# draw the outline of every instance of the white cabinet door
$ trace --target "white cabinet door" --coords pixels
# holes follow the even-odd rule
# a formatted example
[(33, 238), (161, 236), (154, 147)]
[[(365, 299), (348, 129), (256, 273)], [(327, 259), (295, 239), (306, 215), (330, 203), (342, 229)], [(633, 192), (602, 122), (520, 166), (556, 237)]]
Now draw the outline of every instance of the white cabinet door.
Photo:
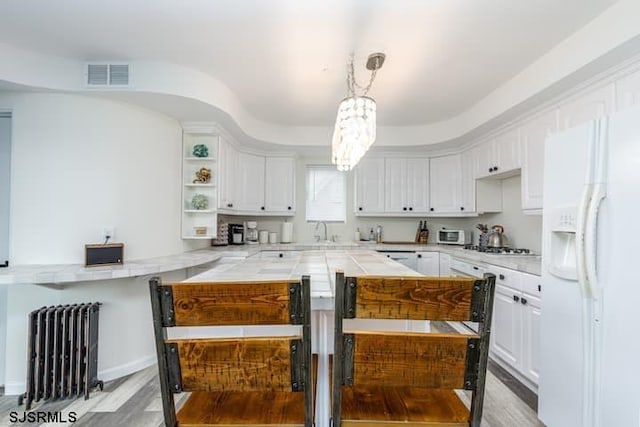
[(385, 206), (385, 201), (384, 197), (385, 189), (385, 158), (362, 159), (356, 169), (355, 176), (355, 213), (380, 213), (384, 212)]
[(429, 168), (429, 159), (425, 158), (412, 158), (406, 160), (406, 200), (408, 211), (422, 213), (429, 211), (429, 181), (430, 177)]
[(496, 137), (494, 141), (494, 173), (500, 173), (520, 168), (521, 164), (520, 159), (520, 144), (519, 129), (515, 129), (506, 132)]
[(431, 205), (430, 210), (435, 213), (447, 213), (460, 212), (460, 174), (461, 170), (460, 155), (453, 155), (449, 156), (439, 157), (430, 159), (430, 201)]
[(616, 111), (620, 111), (634, 105), (640, 104), (640, 71), (635, 72), (622, 78), (615, 82), (616, 92)]
[(596, 89), (574, 100), (568, 102), (560, 106), (559, 111), (559, 118), (560, 130), (568, 129), (595, 119), (603, 117), (613, 112), (615, 86), (611, 83)]
[(521, 187), (522, 209), (527, 210), (542, 209), (543, 197), (544, 163), (544, 147), (546, 138), (557, 130), (557, 112), (555, 109), (535, 118), (521, 127), (521, 137), (523, 153), (522, 164), (522, 178)]
[(235, 197), (238, 203), (234, 203), (233, 209), (240, 211), (249, 211), (260, 212), (264, 206), (264, 197), (265, 187), (264, 183), (265, 177), (265, 157), (244, 153), (238, 153), (238, 176)]
[(446, 277), (451, 276), (451, 256), (447, 254), (441, 253), (439, 255), (439, 275), (442, 277)]
[(461, 212), (476, 212), (476, 188), (475, 169), (474, 165), (475, 161), (475, 156), (473, 150), (468, 150), (461, 154), (461, 193), (460, 208)]
[(265, 163), (265, 188), (264, 203), (265, 211), (270, 213), (277, 212), (287, 214), (295, 212), (295, 159), (288, 157), (267, 157)]
[(437, 277), (440, 275), (440, 270), (439, 266), (440, 260), (440, 254), (437, 252), (417, 252), (417, 271), (421, 274), (426, 276)]
[(473, 149), (473, 153), (475, 160), (475, 177), (480, 178), (488, 176), (493, 173), (494, 161), (494, 147), (493, 140), (481, 144)]
[(492, 322), (491, 347), (492, 353), (499, 357), (512, 366), (518, 368), (520, 363), (521, 345), (521, 313), (520, 292), (508, 287), (496, 284), (495, 289), (494, 306), (494, 310)]
[(406, 196), (407, 182), (407, 160), (400, 158), (385, 158), (385, 173), (384, 178), (385, 184), (384, 188), (385, 212), (392, 213), (400, 213), (408, 211)]
[(232, 210), (235, 208), (234, 204), (237, 193), (236, 189), (238, 170), (238, 152), (227, 142), (221, 138), (219, 144), (218, 171), (218, 182), (219, 190), (218, 207), (221, 209)]
[(522, 326), (523, 330), (522, 335), (522, 373), (529, 379), (537, 385), (539, 378), (540, 331), (541, 309), (541, 300), (537, 297), (524, 292), (521, 297), (522, 313)]

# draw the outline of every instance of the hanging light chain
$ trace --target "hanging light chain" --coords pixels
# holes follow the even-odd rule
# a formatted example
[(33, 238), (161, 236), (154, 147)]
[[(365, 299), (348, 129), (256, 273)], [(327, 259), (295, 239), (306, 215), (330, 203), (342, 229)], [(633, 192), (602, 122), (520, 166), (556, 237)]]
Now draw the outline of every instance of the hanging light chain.
[(363, 96), (366, 96), (371, 88), (377, 74), (377, 70), (379, 69), (379, 60), (380, 59), (376, 58), (376, 67), (372, 70), (371, 74), (370, 79), (366, 87), (364, 87), (358, 84), (355, 79), (354, 64), (354, 58), (352, 54), (351, 56), (349, 66), (347, 79), (348, 95), (350, 97), (356, 96), (355, 90), (357, 88), (363, 91)]

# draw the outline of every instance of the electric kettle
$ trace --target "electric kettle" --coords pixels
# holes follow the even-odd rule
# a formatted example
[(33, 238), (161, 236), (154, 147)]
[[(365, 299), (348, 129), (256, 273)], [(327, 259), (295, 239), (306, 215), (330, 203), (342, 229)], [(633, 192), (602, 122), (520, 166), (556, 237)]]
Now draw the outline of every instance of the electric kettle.
[(498, 248), (507, 247), (508, 245), (506, 237), (503, 233), (504, 233), (504, 228), (500, 225), (495, 225), (491, 228), (491, 232), (488, 237), (487, 242), (487, 247), (494, 248)]

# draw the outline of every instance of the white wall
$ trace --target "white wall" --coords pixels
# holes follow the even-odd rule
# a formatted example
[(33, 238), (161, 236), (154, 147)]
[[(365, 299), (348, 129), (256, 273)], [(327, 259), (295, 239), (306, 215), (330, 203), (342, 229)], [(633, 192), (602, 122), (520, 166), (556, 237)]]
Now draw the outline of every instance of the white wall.
[[(328, 236), (337, 234), (342, 242), (352, 242), (357, 228), (364, 234), (378, 225), (383, 226), (383, 238), (387, 241), (413, 241), (419, 221), (426, 219), (430, 230), (429, 243), (435, 243), (436, 230), (443, 228), (461, 228), (474, 232), (474, 242), (477, 241), (476, 224), (487, 221), (490, 226), (496, 224), (505, 225), (507, 233), (513, 243), (520, 247), (528, 247), (539, 253), (541, 244), (541, 216), (528, 216), (523, 214), (521, 206), (520, 187), (520, 175), (503, 181), (503, 212), (499, 214), (486, 214), (478, 217), (464, 218), (390, 218), (383, 217), (375, 218), (358, 217), (354, 215), (354, 172), (349, 172), (347, 182), (347, 223), (328, 223)], [(283, 221), (287, 220), (294, 223), (294, 240), (299, 243), (314, 242), (315, 223), (307, 223), (305, 219), (305, 172), (307, 164), (329, 164), (329, 158), (300, 158), (296, 163), (296, 214), (294, 218), (277, 217), (277, 218), (221, 216), (221, 220), (232, 222), (241, 222), (248, 219), (258, 220), (258, 228), (277, 232), (280, 236), (280, 228)]]
[(178, 122), (158, 113), (128, 104), (95, 97), (58, 94), (25, 93), (0, 95), (0, 109), (7, 108), (13, 111), (11, 190), (10, 264), (84, 263), (84, 244), (101, 242), (103, 226), (115, 226), (115, 241), (125, 243), (125, 261), (179, 253), (183, 250), (203, 246), (207, 243), (187, 243), (180, 240), (180, 190), (181, 128)]
[[(37, 285), (23, 284), (7, 286), (7, 292), (3, 295), (0, 286), (0, 299), (4, 297), (8, 301), (7, 312), (6, 342), (11, 344), (6, 349), (6, 361), (1, 365), (6, 372), (5, 391), (6, 395), (15, 395), (24, 392), (26, 375), (26, 357), (28, 322), (28, 313), (42, 306), (98, 301), (102, 303), (99, 316), (98, 379), (107, 381), (135, 372), (156, 362), (156, 355), (148, 283), (151, 276), (104, 281), (79, 282), (56, 289)], [(185, 270), (179, 270), (174, 272), (161, 274), (163, 281), (169, 282), (180, 281), (186, 278)]]
[(9, 259), (9, 205), (10, 183), (11, 147), (11, 117), (0, 117), (0, 263), (4, 263), (4, 261)]
[(522, 248), (529, 248), (537, 253), (541, 253), (542, 237), (542, 215), (524, 215), (521, 205), (521, 176), (518, 175), (513, 177), (502, 180), (503, 204), (503, 210), (499, 213), (481, 215), (473, 223), (486, 223), (490, 226), (498, 224), (503, 226), (511, 247)]

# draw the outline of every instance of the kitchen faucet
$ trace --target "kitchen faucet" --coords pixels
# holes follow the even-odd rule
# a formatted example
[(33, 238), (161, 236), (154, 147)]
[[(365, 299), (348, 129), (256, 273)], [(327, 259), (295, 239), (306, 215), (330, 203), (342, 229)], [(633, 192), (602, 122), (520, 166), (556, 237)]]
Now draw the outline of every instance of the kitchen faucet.
[[(322, 222), (318, 221), (315, 228), (316, 232), (319, 230), (321, 224), (322, 225), (324, 226), (324, 239), (325, 243), (328, 239), (327, 234), (327, 226), (326, 222)], [(319, 242), (320, 239), (320, 235), (318, 234), (317, 233), (315, 237), (316, 237)]]

